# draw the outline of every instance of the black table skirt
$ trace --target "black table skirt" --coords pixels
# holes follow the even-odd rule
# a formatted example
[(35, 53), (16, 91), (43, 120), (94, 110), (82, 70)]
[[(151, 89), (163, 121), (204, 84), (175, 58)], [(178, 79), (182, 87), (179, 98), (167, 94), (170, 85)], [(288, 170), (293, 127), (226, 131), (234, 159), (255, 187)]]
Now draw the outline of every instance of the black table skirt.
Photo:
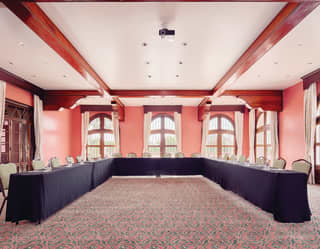
[(227, 162), (201, 158), (115, 158), (102, 160), (90, 163), (79, 164), (69, 168), (60, 168), (50, 172), (36, 172), (16, 174), (11, 175), (8, 198), (6, 220), (14, 222), (21, 220), (39, 221), (48, 217), (82, 195), (100, 185), (113, 175), (117, 176), (154, 175), (202, 175), (215, 182), (225, 189), (232, 191), (265, 211), (273, 213), (275, 220), (282, 222), (302, 222), (310, 220), (311, 215), (308, 203), (307, 186), (307, 175), (298, 172), (288, 171), (264, 170), (260, 167), (247, 167)]

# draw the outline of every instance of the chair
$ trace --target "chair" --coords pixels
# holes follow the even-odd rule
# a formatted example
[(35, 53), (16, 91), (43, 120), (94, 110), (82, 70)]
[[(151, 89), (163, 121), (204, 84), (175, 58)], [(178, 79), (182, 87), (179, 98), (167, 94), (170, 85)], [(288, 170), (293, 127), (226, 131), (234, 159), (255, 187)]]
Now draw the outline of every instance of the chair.
[(45, 168), (46, 167), (44, 162), (41, 160), (33, 160), (32, 162), (32, 166), (33, 170), (40, 170)]
[(247, 159), (245, 155), (240, 155), (239, 160), (240, 163), (243, 163), (247, 161)]
[(259, 165), (265, 165), (266, 163), (266, 161), (264, 157), (262, 156), (258, 157), (256, 160), (256, 164)]
[(115, 158), (121, 158), (122, 157), (121, 153), (112, 153), (112, 157)]
[(59, 159), (56, 157), (54, 157), (49, 160), (50, 162), (51, 167), (53, 168), (57, 168), (61, 166), (60, 163)]
[(1, 206), (0, 211), (0, 216), (1, 214), (3, 209), (6, 202), (8, 198), (7, 191), (9, 187), (10, 175), (13, 174), (17, 173), (17, 166), (13, 163), (9, 163), (7, 164), (0, 164), (0, 189), (2, 193), (4, 199)]
[(83, 160), (81, 156), (76, 156), (77, 163), (81, 163)]
[(286, 165), (286, 161), (282, 158), (281, 158), (274, 160), (274, 161), (272, 165), (272, 168), (283, 169), (284, 169)]
[(163, 158), (171, 158), (171, 153), (165, 152), (163, 153), (161, 153), (160, 157)]
[(229, 155), (227, 154), (225, 154), (223, 158), (223, 160), (229, 160)]
[(142, 157), (145, 158), (151, 158), (152, 156), (153, 155), (149, 152), (143, 152)]
[(200, 158), (201, 156), (201, 154), (199, 153), (192, 153), (191, 156), (193, 158)]
[(229, 158), (230, 161), (237, 161), (237, 158), (234, 154), (230, 156), (232, 157)]
[(294, 161), (292, 164), (292, 170), (299, 172), (305, 173), (306, 174), (309, 176), (311, 171), (312, 165), (311, 163), (303, 159), (301, 159)]
[(136, 158), (137, 157), (136, 153), (132, 152), (131, 152), (127, 154), (127, 158)]
[(184, 153), (182, 152), (179, 152), (175, 153), (175, 158), (184, 158)]
[(70, 156), (66, 157), (66, 160), (67, 164), (73, 164), (74, 162), (74, 158)]

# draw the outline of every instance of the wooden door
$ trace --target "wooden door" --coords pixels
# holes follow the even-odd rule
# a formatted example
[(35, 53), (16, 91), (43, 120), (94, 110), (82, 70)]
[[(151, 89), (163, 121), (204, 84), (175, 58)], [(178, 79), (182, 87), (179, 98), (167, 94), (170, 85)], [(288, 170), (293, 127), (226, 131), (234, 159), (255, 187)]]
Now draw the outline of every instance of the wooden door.
[(9, 161), (9, 120), (5, 118), (1, 134), (1, 159), (0, 157), (1, 163), (8, 163)]

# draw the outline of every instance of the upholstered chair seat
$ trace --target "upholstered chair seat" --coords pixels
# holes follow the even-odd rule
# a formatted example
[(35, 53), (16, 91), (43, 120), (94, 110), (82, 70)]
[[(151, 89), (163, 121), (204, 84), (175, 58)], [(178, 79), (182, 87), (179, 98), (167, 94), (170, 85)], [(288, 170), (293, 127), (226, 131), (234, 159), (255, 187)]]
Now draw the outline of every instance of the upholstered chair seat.
[(233, 154), (233, 156), (232, 154), (229, 160), (232, 161), (237, 161), (237, 157)]
[(301, 159), (294, 161), (292, 164), (292, 170), (299, 172), (305, 173), (305, 174), (309, 175), (311, 171), (312, 164), (309, 162), (303, 159)]
[(284, 169), (286, 165), (286, 161), (284, 159), (280, 158), (276, 160), (275, 159), (272, 165), (272, 168), (283, 169)]
[(247, 159), (245, 155), (240, 155), (239, 160), (240, 163), (243, 163), (247, 161)]
[(121, 158), (122, 157), (121, 153), (112, 153), (112, 157), (115, 158)]
[(199, 153), (192, 153), (191, 157), (194, 158), (200, 158), (201, 156), (201, 154)]
[(67, 164), (73, 164), (74, 162), (74, 158), (70, 156), (66, 157), (66, 160)]
[(79, 163), (83, 161), (83, 160), (81, 156), (77, 156), (76, 159), (78, 164)]
[(166, 152), (164, 153), (163, 153), (159, 156), (162, 158), (171, 158), (171, 153)]
[(149, 152), (143, 152), (142, 157), (145, 158), (151, 158), (152, 156), (153, 155)]
[(229, 155), (227, 154), (225, 154), (223, 158), (223, 160), (229, 160)]
[(266, 161), (264, 157), (262, 156), (258, 157), (256, 160), (256, 164), (259, 165), (265, 165), (266, 163)]
[(175, 152), (175, 157), (178, 158), (184, 158), (184, 153), (182, 152), (177, 152), (176, 154)]
[(46, 167), (44, 162), (41, 160), (33, 160), (32, 162), (32, 166), (33, 170), (40, 170), (45, 168)]
[(51, 164), (52, 168), (57, 168), (62, 166), (60, 163), (59, 159), (57, 157), (53, 157), (51, 160)]
[(137, 157), (136, 153), (132, 152), (131, 152), (127, 154), (127, 158), (136, 158)]

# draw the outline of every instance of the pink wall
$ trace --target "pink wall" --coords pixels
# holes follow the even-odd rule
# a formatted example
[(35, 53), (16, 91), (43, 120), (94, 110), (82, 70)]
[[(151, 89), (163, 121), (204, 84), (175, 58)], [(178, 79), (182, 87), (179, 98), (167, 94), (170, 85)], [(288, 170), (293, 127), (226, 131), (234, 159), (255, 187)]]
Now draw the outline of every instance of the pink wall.
[(247, 108), (245, 108), (244, 119), (244, 126), (243, 137), (243, 141), (242, 154), (249, 158), (249, 112)]
[(33, 106), (33, 94), (32, 94), (29, 92), (20, 88), (10, 84), (11, 83), (7, 83), (6, 86), (6, 98), (7, 98), (26, 105)]
[(279, 115), (279, 137), (280, 157), (283, 157), (287, 162), (286, 168), (290, 168), (293, 161), (302, 158), (304, 158), (305, 154), (304, 133), (304, 103), (303, 86), (301, 81), (300, 83), (288, 88), (283, 91), (283, 111)]
[(76, 160), (76, 156), (81, 155), (81, 118), (80, 107), (77, 107), (71, 111), (71, 148), (70, 155), (72, 155)]
[[(49, 158), (56, 156), (59, 158), (61, 163), (65, 164), (65, 157), (71, 155), (72, 151), (72, 147), (77, 147), (79, 140), (77, 139), (74, 140), (72, 136), (73, 132), (72, 119), (74, 115), (72, 115), (72, 110), (66, 110), (60, 111), (43, 111), (43, 128), (44, 126), (43, 135), (43, 150), (44, 162), (47, 163)], [(81, 124), (78, 125), (81, 126)]]

